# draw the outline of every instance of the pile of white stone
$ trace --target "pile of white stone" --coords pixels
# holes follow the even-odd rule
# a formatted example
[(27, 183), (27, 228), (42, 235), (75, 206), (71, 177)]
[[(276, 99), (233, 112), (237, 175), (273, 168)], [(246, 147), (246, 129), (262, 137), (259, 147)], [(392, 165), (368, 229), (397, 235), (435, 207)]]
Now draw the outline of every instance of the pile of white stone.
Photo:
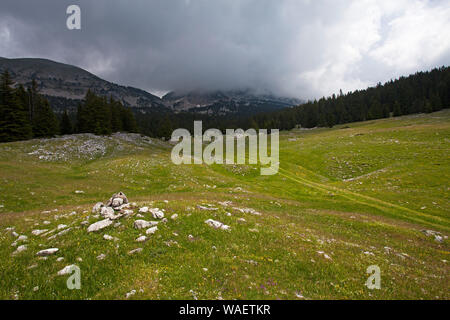
[(114, 221), (119, 219), (125, 216), (130, 216), (135, 212), (131, 209), (135, 205), (130, 204), (126, 196), (123, 192), (120, 192), (115, 194), (108, 200), (106, 204), (99, 202), (95, 204), (92, 210), (92, 214), (100, 214), (104, 219), (94, 223), (89, 226), (87, 230), (88, 232), (92, 232), (101, 230), (111, 225)]

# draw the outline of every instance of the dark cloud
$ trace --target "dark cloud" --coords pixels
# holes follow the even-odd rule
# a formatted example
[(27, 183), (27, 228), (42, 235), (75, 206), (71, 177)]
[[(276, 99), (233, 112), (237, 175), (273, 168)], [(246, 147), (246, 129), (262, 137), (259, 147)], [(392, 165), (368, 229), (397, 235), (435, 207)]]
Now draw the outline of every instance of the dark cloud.
[[(450, 6), (448, 1), (430, 1), (408, 0), (386, 1), (364, 0), (360, 1), (240, 0), (217, 0), (123, 1), (117, 0), (49, 1), (2, 0), (0, 4), (0, 56), (13, 57), (43, 57), (80, 66), (109, 80), (146, 89), (150, 91), (253, 88), (303, 98), (310, 98), (335, 92), (341, 88), (345, 91), (360, 88), (404, 74), (441, 65), (448, 65), (450, 60), (450, 35), (445, 30), (450, 30)], [(66, 28), (66, 7), (71, 4), (78, 4), (82, 11), (82, 31), (71, 31)]]

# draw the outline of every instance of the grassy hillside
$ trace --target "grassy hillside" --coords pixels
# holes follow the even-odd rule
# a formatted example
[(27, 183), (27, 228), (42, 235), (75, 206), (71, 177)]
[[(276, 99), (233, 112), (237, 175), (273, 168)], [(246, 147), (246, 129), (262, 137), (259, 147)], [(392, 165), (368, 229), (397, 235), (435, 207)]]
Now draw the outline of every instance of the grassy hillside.
[[(450, 230), (449, 202), (450, 160), (450, 110), (435, 113), (350, 124), (329, 129), (297, 130), (282, 133), (280, 148), (280, 173), (274, 176), (260, 176), (258, 168), (251, 166), (175, 166), (170, 161), (170, 146), (160, 141), (145, 139), (136, 135), (115, 135), (111, 137), (80, 135), (47, 140), (0, 144), (0, 299), (124, 299), (130, 291), (129, 299), (329, 299), (419, 299), (449, 299), (449, 245), (447, 237)], [(89, 234), (85, 222), (92, 223), (101, 219), (90, 212), (97, 201), (105, 201), (117, 191), (123, 191), (135, 205), (133, 216), (119, 220), (120, 224)], [(146, 232), (132, 227), (141, 206), (157, 207), (165, 210), (167, 223), (160, 222), (156, 233), (142, 244), (134, 240)], [(81, 290), (66, 289), (66, 276), (57, 276), (58, 270), (74, 263), (81, 268)], [(381, 290), (369, 290), (365, 285), (367, 277), (366, 268), (377, 264), (381, 270)], [(204, 223), (208, 219), (218, 220), (231, 227), (228, 231), (214, 229)], [(37, 251), (52, 247), (60, 248), (57, 253), (44, 259), (36, 256)], [(47, 234), (36, 236), (30, 232), (37, 229), (49, 229)], [(26, 251), (13, 254), (19, 245), (27, 245)], [(12, 232), (29, 237), (19, 242)], [(154, 220), (149, 213), (142, 213), (145, 220)], [(135, 254), (128, 253), (137, 247), (144, 250)], [(117, 240), (104, 240), (105, 233)], [(436, 236), (423, 230), (437, 231)], [(204, 210), (209, 206), (218, 210)]]

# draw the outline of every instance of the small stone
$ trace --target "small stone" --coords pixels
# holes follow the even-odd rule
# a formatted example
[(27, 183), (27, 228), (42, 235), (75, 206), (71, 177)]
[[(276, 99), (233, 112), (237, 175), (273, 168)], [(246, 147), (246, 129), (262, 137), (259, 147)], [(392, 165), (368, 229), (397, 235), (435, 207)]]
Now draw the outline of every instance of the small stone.
[(74, 265), (69, 265), (65, 267), (59, 271), (58, 271), (57, 275), (66, 275), (71, 274), (72, 270), (77, 266)]
[(230, 226), (226, 225), (221, 222), (210, 219), (209, 219), (205, 221), (205, 223), (214, 228), (217, 229), (225, 230), (229, 230), (230, 228)]
[(143, 207), (139, 209), (139, 212), (142, 213), (146, 213), (150, 210), (149, 209), (148, 207)]
[(135, 248), (137, 249), (134, 249), (128, 252), (129, 255), (136, 254), (134, 253), (139, 253), (144, 249), (140, 248)]
[(20, 235), (17, 239), (16, 241), (24, 241), (28, 239), (28, 237), (24, 235)]
[(96, 257), (98, 261), (99, 260), (103, 260), (107, 257), (106, 256), (105, 254), (101, 254)]
[(50, 249), (45, 249), (40, 251), (35, 254), (38, 256), (43, 257), (51, 255), (59, 251), (59, 249), (57, 248), (48, 248)]
[(127, 293), (126, 294), (126, 299), (130, 298), (130, 297), (135, 295), (136, 294), (136, 290), (133, 290)]
[(157, 228), (159, 227), (155, 226), (153, 227), (152, 227), (146, 230), (146, 234), (148, 235), (153, 234), (159, 229)]
[(35, 286), (33, 289), (34, 293), (35, 292), (39, 290), (39, 286)]
[(64, 257), (59, 257), (55, 260), (58, 262), (60, 262), (64, 260)]
[(157, 219), (161, 219), (164, 218), (164, 212), (158, 208), (153, 208), (148, 210), (152, 213), (153, 218)]
[(115, 239), (111, 236), (106, 234), (104, 236), (103, 234), (103, 239), (107, 240), (111, 240)]
[(35, 229), (37, 230), (33, 230), (32, 233), (33, 235), (38, 236), (48, 231), (48, 229), (41, 229), (43, 230)]
[(151, 227), (156, 225), (159, 223), (156, 221), (150, 221), (140, 220), (136, 220), (134, 223), (134, 228), (138, 229), (142, 229)]
[(141, 236), (137, 238), (136, 241), (137, 242), (143, 242), (147, 240), (147, 237), (145, 236)]
[(178, 214), (173, 214), (171, 217), (172, 220), (176, 220), (178, 218)]
[(68, 226), (64, 224), (60, 224), (57, 226), (57, 230), (59, 230), (63, 229), (67, 227)]
[(15, 255), (26, 250), (27, 250), (27, 246), (26, 245), (22, 245), (18, 247), (17, 248), (13, 253), (13, 255)]

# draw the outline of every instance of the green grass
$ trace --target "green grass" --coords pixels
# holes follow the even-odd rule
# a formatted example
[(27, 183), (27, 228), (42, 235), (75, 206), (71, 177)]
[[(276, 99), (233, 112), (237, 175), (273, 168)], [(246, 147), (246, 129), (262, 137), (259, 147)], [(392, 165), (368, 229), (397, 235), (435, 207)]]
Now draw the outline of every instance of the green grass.
[[(80, 155), (73, 153), (62, 159), (44, 160), (31, 153), (38, 147), (56, 150), (65, 144), (60, 139), (0, 144), (0, 280), (0, 299), (124, 299), (127, 292), (137, 290), (132, 299), (206, 299), (311, 299), (449, 299), (449, 239), (440, 243), (422, 233), (422, 229), (431, 229), (448, 236), (450, 225), (449, 209), (450, 153), (450, 110), (436, 113), (350, 124), (329, 129), (297, 130), (282, 133), (280, 139), (280, 172), (273, 176), (260, 176), (258, 168), (252, 166), (190, 165), (174, 166), (170, 160), (170, 147), (161, 142), (142, 145), (104, 137), (106, 148), (103, 154)], [(167, 218), (177, 212), (178, 219), (159, 224), (157, 232), (142, 244), (134, 241), (143, 232), (133, 228), (134, 217), (120, 219), (121, 224), (90, 235), (81, 224), (90, 214), (90, 223), (96, 222), (90, 211), (96, 201), (105, 201), (118, 190), (125, 192), (131, 202), (165, 209)], [(81, 267), (81, 290), (69, 290), (66, 286), (67, 276), (56, 276), (57, 272), (70, 263)], [(377, 264), (381, 270), (381, 290), (366, 289), (366, 268)], [(59, 223), (73, 227), (69, 232), (54, 239), (30, 234), (33, 229), (54, 229)], [(13, 226), (18, 234), (28, 235), (26, 251), (12, 257), (14, 237), (6, 229)], [(232, 226), (230, 231), (214, 230), (203, 222), (211, 218)], [(51, 246), (61, 250), (46, 260), (39, 259), (34, 253)], [(210, 204), (220, 209), (214, 212), (197, 209), (198, 204)], [(243, 213), (232, 207), (256, 209), (261, 216)], [(141, 253), (130, 256), (127, 252), (138, 247), (144, 248)], [(102, 238), (106, 233), (120, 240), (108, 241)], [(325, 259), (318, 251), (326, 252), (332, 259)], [(218, 202), (232, 201), (228, 208)], [(102, 253), (107, 257), (100, 261), (95, 258)], [(153, 220), (147, 212), (144, 219)]]

